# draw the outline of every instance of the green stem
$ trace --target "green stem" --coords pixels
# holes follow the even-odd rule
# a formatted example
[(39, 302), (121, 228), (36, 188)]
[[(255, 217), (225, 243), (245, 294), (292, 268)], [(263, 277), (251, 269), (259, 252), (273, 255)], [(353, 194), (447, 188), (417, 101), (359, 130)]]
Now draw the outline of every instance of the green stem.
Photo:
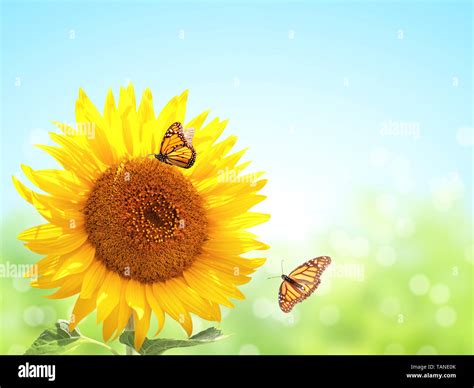
[[(129, 320), (125, 329), (127, 331), (134, 331), (134, 319), (133, 314), (132, 314), (129, 319)], [(132, 355), (136, 354), (133, 348), (133, 347), (126, 345), (126, 355)]]

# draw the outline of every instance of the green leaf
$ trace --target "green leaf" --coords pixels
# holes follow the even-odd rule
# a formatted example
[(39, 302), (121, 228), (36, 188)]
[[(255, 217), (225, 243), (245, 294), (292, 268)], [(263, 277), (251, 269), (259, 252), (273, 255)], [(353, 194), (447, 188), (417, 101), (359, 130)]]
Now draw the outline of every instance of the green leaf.
[[(172, 348), (188, 347), (211, 343), (227, 337), (222, 334), (221, 330), (211, 327), (185, 340), (165, 339), (160, 339), (160, 338), (152, 340), (146, 338), (141, 348), (138, 353), (142, 355), (159, 355)], [(124, 331), (120, 337), (120, 342), (123, 344), (134, 348), (134, 331)]]
[(25, 353), (25, 355), (36, 355), (57, 354), (61, 354), (74, 349), (81, 343), (86, 341), (77, 330), (69, 332), (69, 322), (65, 320), (59, 320), (54, 326), (43, 331), (40, 336), (39, 336)]

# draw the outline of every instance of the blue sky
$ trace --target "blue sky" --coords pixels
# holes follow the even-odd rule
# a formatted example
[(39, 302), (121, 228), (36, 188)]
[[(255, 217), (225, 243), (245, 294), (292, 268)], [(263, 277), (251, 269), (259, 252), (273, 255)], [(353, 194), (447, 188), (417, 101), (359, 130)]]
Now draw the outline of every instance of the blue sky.
[[(409, 195), (430, 196), (436, 187), (458, 185), (467, 208), (471, 210), (472, 181), (472, 6), (470, 2), (403, 3), (351, 2), (297, 2), (232, 2), (145, 2), (138, 4), (127, 2), (24, 2), (2, 1), (2, 16), (2, 211), (5, 215), (28, 207), (12, 189), (11, 174), (18, 174), (21, 162), (38, 169), (55, 166), (53, 162), (30, 143), (47, 141), (47, 131), (54, 130), (51, 120), (74, 122), (74, 104), (80, 86), (102, 110), (108, 88), (117, 91), (130, 80), (135, 86), (138, 97), (147, 86), (152, 89), (156, 111), (172, 96), (189, 88), (189, 117), (209, 108), (212, 115), (231, 119), (227, 133), (239, 135), (239, 147), (251, 147), (248, 156), (255, 168), (267, 171), (269, 180), (266, 210), (276, 214), (275, 233), (287, 222), (309, 222), (316, 228), (343, 217), (352, 196), (375, 187)], [(305, 219), (286, 213), (282, 205), (294, 199), (299, 203)], [(411, 128), (407, 133), (396, 133), (395, 126)], [(319, 226), (310, 220), (323, 219)]]

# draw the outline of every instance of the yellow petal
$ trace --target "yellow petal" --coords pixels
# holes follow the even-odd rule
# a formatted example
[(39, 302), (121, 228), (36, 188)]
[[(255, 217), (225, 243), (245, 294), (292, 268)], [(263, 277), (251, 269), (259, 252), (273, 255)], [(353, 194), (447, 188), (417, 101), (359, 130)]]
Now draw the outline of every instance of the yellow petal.
[(77, 274), (68, 277), (62, 280), (63, 283), (59, 290), (54, 293), (50, 295), (45, 296), (45, 298), (52, 299), (60, 299), (67, 298), (76, 294), (80, 292), (81, 287), (81, 283), (83, 278), (81, 274)]
[(212, 257), (221, 257), (227, 254), (229, 256), (238, 256), (244, 253), (256, 250), (265, 250), (269, 248), (267, 245), (255, 239), (253, 234), (249, 232), (241, 230), (240, 231), (223, 229), (218, 233), (217, 229), (213, 227), (209, 227), (208, 233), (209, 239), (204, 242), (203, 246), (203, 250), (208, 253)]
[(193, 267), (204, 273), (212, 273), (218, 279), (222, 282), (228, 284), (236, 284), (240, 285), (248, 283), (252, 279), (249, 277), (241, 274), (240, 270), (237, 268), (223, 270), (213, 265), (209, 265), (205, 263), (201, 260), (194, 262)]
[(126, 92), (129, 98), (131, 105), (132, 110), (135, 111), (137, 110), (136, 105), (136, 98), (134, 88), (132, 83), (130, 81), (126, 88)]
[[(84, 219), (83, 214), (78, 210), (64, 209), (65, 203), (56, 198), (37, 193), (28, 188), (17, 179), (12, 177), (13, 182), (16, 189), (23, 198), (34, 206), (39, 213), (49, 222), (57, 226), (59, 226), (65, 229), (79, 229), (83, 224)], [(68, 204), (72, 205), (72, 201)]]
[(232, 228), (239, 229), (244, 229), (252, 227), (266, 222), (270, 219), (270, 215), (266, 214), (251, 212), (247, 212), (236, 217), (235, 217), (228, 221), (228, 226)]
[(42, 254), (61, 255), (69, 253), (79, 248), (86, 242), (87, 238), (87, 234), (83, 233), (76, 233), (74, 234), (65, 234), (58, 238), (54, 240), (34, 240), (26, 243), (25, 245), (31, 250), (37, 253)]
[(189, 337), (192, 333), (192, 320), (188, 312), (180, 301), (167, 287), (167, 285), (161, 282), (152, 284), (153, 293), (155, 297), (164, 311), (180, 324), (185, 330)]
[(20, 165), (26, 177), (36, 186), (42, 190), (56, 197), (62, 198), (68, 201), (74, 200), (79, 201), (79, 194), (83, 191), (83, 186), (74, 181), (74, 175), (63, 170), (56, 170), (52, 169), (46, 170), (34, 170), (30, 167), (25, 165)]
[(54, 255), (48, 255), (33, 265), (27, 272), (23, 277), (28, 278), (36, 277), (39, 275), (43, 276), (47, 274), (54, 273), (58, 266), (61, 264), (59, 260), (60, 256)]
[(217, 174), (218, 169), (219, 169), (216, 165), (217, 161), (225, 156), (231, 149), (237, 141), (237, 136), (230, 136), (218, 144), (211, 147), (209, 143), (206, 146), (206, 153), (201, 153), (198, 146), (197, 149), (199, 156), (196, 160), (195, 166), (192, 170), (190, 176), (198, 179), (204, 177)]
[[(82, 181), (85, 186), (90, 188), (95, 180), (95, 173), (93, 174), (86, 170), (83, 165), (76, 161), (63, 149), (58, 147), (43, 145), (35, 145), (35, 147), (40, 149), (44, 151), (54, 158), (55, 160), (65, 168), (71, 171), (73, 171), (77, 178)], [(96, 172), (100, 172), (97, 169)]]
[(246, 212), (251, 208), (265, 199), (266, 197), (262, 195), (256, 194), (252, 194), (254, 195), (249, 195), (232, 199), (228, 198), (220, 202), (214, 201), (216, 202), (207, 201), (208, 207), (209, 217), (230, 217), (238, 216)]
[(103, 337), (105, 342), (108, 342), (116, 330), (117, 328), (117, 323), (119, 310), (119, 306), (116, 306), (104, 321), (103, 324)]
[(73, 310), (69, 327), (71, 331), (75, 329), (80, 322), (88, 315), (93, 312), (96, 306), (96, 302), (95, 298), (85, 299), (79, 297), (76, 302)]
[(185, 128), (194, 128), (196, 132), (197, 131), (200, 131), (203, 124), (208, 116), (210, 111), (208, 110), (207, 110), (198, 115), (188, 122), (185, 126)]
[(200, 130), (195, 133), (195, 144), (199, 147), (201, 143), (205, 143), (209, 146), (213, 144), (220, 136), (224, 130), (228, 123), (228, 120), (220, 121), (219, 118), (215, 118)]
[(102, 321), (109, 316), (114, 309), (118, 306), (121, 294), (121, 290), (123, 283), (119, 275), (112, 272), (108, 272), (103, 283), (100, 288), (97, 295), (97, 321), (98, 323)]
[(184, 126), (185, 115), (186, 111), (188, 94), (189, 90), (185, 90), (178, 98), (177, 107), (174, 120), (175, 121), (182, 123)]
[(158, 115), (157, 120), (158, 126), (156, 130), (162, 132), (157, 135), (162, 138), (167, 128), (174, 122), (175, 114), (177, 107), (177, 103), (178, 97), (173, 97), (165, 106)]
[(192, 267), (188, 268), (186, 272), (188, 275), (190, 274), (196, 278), (200, 278), (202, 282), (206, 284), (207, 287), (215, 290), (215, 292), (219, 292), (223, 295), (236, 299), (245, 299), (244, 295), (243, 295), (233, 283), (227, 282), (223, 279), (222, 273), (216, 271), (209, 267), (199, 268), (201, 267), (193, 265)]
[(127, 302), (125, 296), (126, 290), (126, 286), (127, 285), (123, 284), (121, 290), (121, 294), (118, 309), (119, 307), (117, 322), (117, 326), (114, 338), (115, 339), (122, 333), (129, 321), (131, 314), (132, 316), (132, 311)]
[(138, 115), (136, 111), (135, 98), (133, 88), (122, 88), (120, 90), (118, 109), (122, 125), (122, 136), (129, 155), (134, 156), (139, 156), (141, 139), (141, 127), (139, 126)]
[(161, 140), (158, 139), (155, 135), (158, 125), (157, 120), (150, 120), (143, 124), (142, 129), (142, 138), (141, 151), (142, 155), (147, 155), (152, 153), (156, 154), (159, 153), (159, 148), (161, 144)]
[(224, 272), (233, 273), (237, 273), (245, 276), (253, 273), (259, 267), (265, 263), (266, 259), (262, 258), (249, 259), (230, 255), (226, 252), (225, 252), (220, 255), (211, 255), (206, 249), (200, 257), (199, 261), (207, 265)]
[(134, 343), (135, 349), (140, 350), (147, 334), (149, 328), (151, 311), (149, 306), (145, 304), (143, 316), (141, 318), (138, 313), (134, 310), (134, 326), (135, 336)]
[(139, 124), (142, 125), (147, 122), (155, 120), (155, 116), (153, 104), (153, 99), (152, 94), (149, 88), (148, 88), (143, 92), (141, 101), (138, 110), (138, 114)]
[(139, 319), (142, 319), (145, 312), (145, 296), (144, 292), (145, 290), (145, 286), (135, 280), (132, 279), (128, 281), (125, 296), (126, 300), (129, 306), (136, 312)]
[(53, 277), (53, 281), (70, 275), (84, 272), (88, 268), (92, 262), (95, 256), (95, 248), (87, 242), (75, 250), (69, 253), (65, 254), (62, 258), (64, 262)]
[(107, 271), (106, 267), (98, 261), (93, 261), (93, 262), (84, 275), (84, 279), (82, 285), (80, 293), (82, 299), (86, 299), (91, 298), (96, 294), (98, 290), (105, 278)]
[(58, 238), (64, 233), (62, 228), (55, 225), (49, 224), (42, 224), (44, 225), (39, 225), (28, 229), (20, 233), (17, 237), (20, 240), (24, 241), (47, 240), (53, 240)]
[(110, 89), (109, 88), (107, 95), (105, 104), (104, 109), (104, 119), (108, 122), (109, 126), (111, 125), (113, 116), (117, 110), (115, 103), (115, 101), (112, 90)]
[(198, 276), (193, 272), (189, 270), (184, 271), (183, 274), (187, 284), (200, 295), (205, 298), (216, 303), (218, 303), (228, 307), (235, 307), (223, 294), (220, 290), (217, 290), (213, 287), (203, 283), (203, 279)]
[(170, 290), (182, 303), (190, 311), (207, 320), (219, 321), (221, 317), (219, 306), (204, 299), (186, 284), (186, 283), (183, 277), (170, 279), (166, 283), (166, 285)]
[(117, 160), (122, 160), (127, 158), (127, 152), (128, 152), (123, 133), (122, 123), (122, 119), (120, 113), (116, 107), (113, 95), (110, 89), (107, 96), (106, 105), (104, 111), (104, 115), (105, 119), (108, 124), (108, 139), (113, 149), (114, 157)]
[[(74, 172), (75, 175), (87, 182), (94, 183), (99, 174), (108, 167), (96, 157), (92, 149), (89, 145), (90, 140), (78, 138), (77, 136), (72, 137), (53, 133), (49, 133), (52, 140), (62, 147), (59, 151), (52, 150), (47, 146), (37, 146), (41, 149), (43, 149), (54, 157), (67, 169)], [(63, 124), (59, 123), (54, 123), (58, 126), (62, 127)]]
[(147, 301), (154, 313), (157, 318), (158, 322), (158, 327), (157, 331), (154, 336), (158, 335), (159, 333), (162, 329), (164, 325), (165, 319), (165, 315), (162, 308), (153, 293), (152, 286), (150, 285), (146, 285), (145, 288), (145, 292)]
[(106, 165), (110, 166), (115, 162), (113, 153), (107, 135), (107, 124), (97, 109), (87, 96), (84, 91), (80, 89), (75, 111), (76, 115), (76, 122), (86, 126), (93, 122), (94, 136), (90, 139), (88, 139), (91, 149), (99, 160)]
[(29, 283), (33, 287), (43, 289), (47, 289), (56, 288), (62, 286), (63, 282), (62, 280), (53, 281), (51, 280), (52, 276), (53, 275), (49, 274), (47, 275), (43, 275), (36, 278)]

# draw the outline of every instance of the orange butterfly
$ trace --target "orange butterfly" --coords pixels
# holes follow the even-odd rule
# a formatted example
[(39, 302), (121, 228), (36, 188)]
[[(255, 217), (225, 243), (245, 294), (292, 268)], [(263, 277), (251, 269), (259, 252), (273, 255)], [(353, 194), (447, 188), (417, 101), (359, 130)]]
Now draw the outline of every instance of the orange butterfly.
[(316, 290), (320, 283), (320, 279), (321, 275), (331, 262), (331, 258), (327, 256), (322, 256), (313, 259), (299, 266), (288, 275), (282, 274), (281, 277), (283, 280), (279, 290), (279, 305), (282, 311), (286, 313), (290, 312), (296, 303), (299, 303), (308, 297)]
[(150, 154), (160, 161), (165, 163), (183, 168), (188, 168), (192, 167), (196, 159), (196, 152), (192, 145), (192, 139), (194, 135), (194, 128), (183, 129), (181, 123), (175, 121), (168, 129), (165, 134), (161, 144), (160, 151), (158, 154)]

